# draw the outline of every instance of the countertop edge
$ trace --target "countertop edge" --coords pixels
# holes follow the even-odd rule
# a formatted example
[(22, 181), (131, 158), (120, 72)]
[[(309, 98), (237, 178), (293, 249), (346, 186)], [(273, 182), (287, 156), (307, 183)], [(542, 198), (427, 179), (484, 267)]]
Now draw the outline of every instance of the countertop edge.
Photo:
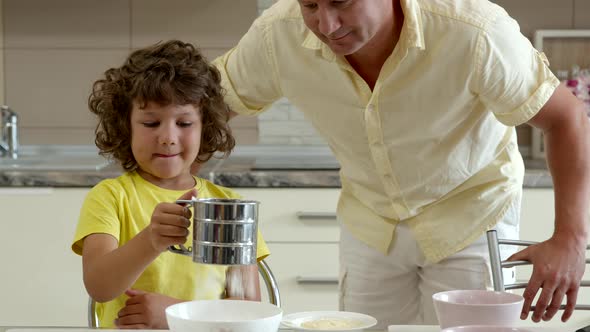
[[(222, 186), (237, 188), (340, 188), (341, 184), (338, 170), (254, 170), (230, 171), (218, 170), (201, 172), (198, 176)], [(8, 171), (0, 172), (0, 187), (77, 187), (81, 188), (94, 186), (103, 179), (116, 177), (123, 173), (118, 170), (100, 171)], [(523, 188), (554, 188), (550, 174), (547, 170), (526, 170), (523, 184)]]

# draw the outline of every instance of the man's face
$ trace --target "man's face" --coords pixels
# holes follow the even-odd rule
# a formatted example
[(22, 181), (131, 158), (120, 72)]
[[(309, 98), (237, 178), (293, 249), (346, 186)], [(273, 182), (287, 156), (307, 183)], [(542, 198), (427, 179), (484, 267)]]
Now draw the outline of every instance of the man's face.
[(306, 26), (336, 54), (344, 56), (353, 54), (362, 48), (379, 32), (388, 33), (381, 31), (383, 26), (393, 19), (393, 0), (298, 0)]

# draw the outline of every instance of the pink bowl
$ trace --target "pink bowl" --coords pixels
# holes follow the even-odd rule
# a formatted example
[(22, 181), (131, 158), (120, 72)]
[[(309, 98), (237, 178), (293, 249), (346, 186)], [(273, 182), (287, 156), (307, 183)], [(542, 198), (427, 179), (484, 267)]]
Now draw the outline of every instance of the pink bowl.
[(441, 328), (472, 325), (513, 326), (518, 323), (524, 299), (521, 295), (514, 294), (506, 292), (500, 292), (481, 290), (456, 290), (437, 293), (433, 295), (433, 301), (436, 314)]

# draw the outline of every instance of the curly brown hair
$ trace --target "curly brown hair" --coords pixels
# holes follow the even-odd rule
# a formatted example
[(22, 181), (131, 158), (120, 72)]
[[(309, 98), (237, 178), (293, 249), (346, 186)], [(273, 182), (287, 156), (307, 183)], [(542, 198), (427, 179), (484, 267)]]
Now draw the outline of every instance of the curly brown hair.
[(197, 48), (190, 44), (177, 40), (166, 41), (132, 52), (121, 67), (108, 69), (102, 78), (95, 82), (88, 100), (90, 111), (98, 116), (98, 123), (95, 130), (95, 143), (104, 157), (111, 157), (120, 162), (124, 169), (128, 171), (134, 170), (138, 166), (131, 149), (131, 131), (130, 116), (134, 101), (143, 109), (150, 102), (163, 106), (174, 104), (179, 105), (194, 105), (200, 109), (202, 125), (201, 145), (196, 161), (202, 163), (210, 159), (216, 151), (224, 152), (226, 158), (236, 144), (228, 124), (230, 108), (224, 101), (224, 91), (220, 85), (221, 77), (219, 71), (207, 61)]

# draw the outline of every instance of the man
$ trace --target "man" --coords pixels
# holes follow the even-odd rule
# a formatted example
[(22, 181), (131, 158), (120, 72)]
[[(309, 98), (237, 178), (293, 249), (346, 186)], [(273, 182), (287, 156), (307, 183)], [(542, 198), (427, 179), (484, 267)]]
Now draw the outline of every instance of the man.
[(485, 0), (281, 0), (259, 17), (236, 47), (215, 61), (227, 90), (226, 100), (237, 114), (257, 114), (282, 97), (286, 97), (307, 117), (330, 146), (341, 167), (342, 190), (337, 211), (342, 224), (340, 309), (375, 315), (382, 327), (392, 324), (436, 324), (430, 295), (448, 289), (486, 288), (490, 286), (489, 260), (484, 233), (494, 227), (501, 237), (517, 237), (524, 166), (518, 150), (514, 126), (527, 123), (544, 130), (548, 163), (554, 180), (556, 217), (553, 237), (514, 255), (511, 260), (529, 259), (534, 266), (521, 317), (526, 320), (535, 295), (540, 292), (532, 318), (535, 322), (552, 319), (564, 297), (568, 303), (561, 320), (571, 317), (583, 271), (587, 238), (586, 217), (589, 199), (588, 122), (582, 104), (562, 87), (549, 69), (544, 56), (536, 51), (503, 9)]

